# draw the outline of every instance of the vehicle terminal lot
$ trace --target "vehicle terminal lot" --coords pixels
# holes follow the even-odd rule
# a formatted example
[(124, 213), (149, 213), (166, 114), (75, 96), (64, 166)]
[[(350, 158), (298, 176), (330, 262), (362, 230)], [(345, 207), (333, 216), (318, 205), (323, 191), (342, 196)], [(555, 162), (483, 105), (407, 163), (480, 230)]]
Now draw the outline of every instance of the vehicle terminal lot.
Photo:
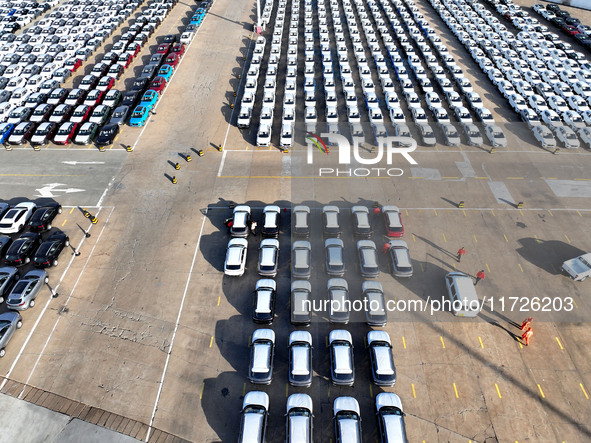
[[(216, 0), (146, 129), (124, 128), (118, 143), (137, 146), (131, 154), (118, 145), (103, 153), (90, 148), (0, 152), (0, 181), (6, 201), (14, 197), (37, 198), (37, 189), (53, 182), (84, 190), (55, 197), (63, 206), (100, 207), (99, 220), (66, 273), (55, 300), (44, 290), (0, 362), (0, 375), (150, 425), (192, 442), (235, 441), (243, 392), (258, 389), (247, 382), (249, 337), (256, 327), (250, 318), (251, 292), (255, 286), (258, 241), (251, 236), (246, 275), (235, 280), (223, 277), (223, 259), (228, 238), (222, 222), (231, 215), (230, 202), (250, 205), (259, 221), (262, 207), (270, 203), (285, 207), (303, 202), (317, 208), (329, 203), (341, 206), (347, 267), (356, 275), (351, 228), (345, 209), (355, 204), (395, 204), (401, 208), (415, 273), (411, 280), (393, 280), (381, 256), (381, 279), (388, 299), (412, 300), (446, 296), (442, 275), (456, 268), (472, 275), (484, 268), (488, 277), (476, 286), (480, 297), (545, 296), (573, 297), (576, 307), (572, 313), (499, 312), (486, 306), (478, 321), (453, 321), (451, 313), (391, 313), (385, 330), (390, 334), (399, 379), (394, 387), (384, 389), (402, 398), (410, 441), (588, 441), (591, 431), (586, 419), (591, 415), (590, 331), (587, 322), (591, 308), (589, 282), (573, 282), (558, 272), (562, 261), (591, 250), (590, 153), (583, 148), (554, 155), (509, 134), (509, 148), (492, 153), (476, 148), (420, 147), (413, 155), (419, 166), (396, 165), (405, 171), (399, 178), (290, 178), (298, 153), (280, 154), (275, 148), (255, 149), (228, 120), (244, 52), (249, 44), (253, 4)], [(375, 441), (374, 396), (382, 390), (370, 384), (369, 361), (363, 340), (370, 328), (355, 321), (344, 328), (352, 332), (355, 349), (356, 382), (354, 388), (331, 387), (325, 338), (331, 328), (325, 318), (312, 323), (314, 380), (311, 389), (297, 389), (287, 386), (287, 338), (290, 331), (288, 302), (290, 237), (287, 231), (281, 235), (280, 271), (278, 277), (278, 316), (271, 327), (277, 335), (274, 378), (271, 386), (262, 388), (271, 397), (268, 442), (281, 442), (285, 437), (284, 407), (288, 393), (307, 392), (315, 402), (315, 441), (328, 442), (332, 437), (332, 402), (338, 395), (353, 395), (361, 404), (364, 441)], [(481, 73), (429, 4), (418, 4), (458, 58), (478, 91), (492, 105), (497, 122), (516, 118), (487, 78), (478, 79)], [(86, 229), (90, 224), (79, 212), (67, 210), (58, 218), (77, 246), (83, 237), (75, 223)], [(520, 331), (510, 324), (534, 316), (533, 345), (523, 348), (509, 335)], [(313, 254), (320, 254), (320, 216), (313, 211)], [(166, 33), (185, 5), (178, 3), (157, 33)], [(321, 268), (311, 283), (322, 293), (326, 281)], [(383, 227), (377, 222), (374, 240), (381, 250)], [(455, 260), (455, 252), (464, 245), (468, 252), (459, 265)], [(583, 22), (591, 22), (591, 12), (577, 11)], [(192, 153), (193, 161), (187, 164), (179, 155)], [(62, 161), (99, 162), (69, 166)], [(62, 274), (52, 272), (51, 286)], [(206, 150), (201, 158), (190, 148)], [(178, 172), (168, 162), (182, 164)], [(224, 143), (223, 154), (213, 147)], [(523, 200), (521, 211), (513, 205)], [(288, 226), (289, 211), (282, 217)]]

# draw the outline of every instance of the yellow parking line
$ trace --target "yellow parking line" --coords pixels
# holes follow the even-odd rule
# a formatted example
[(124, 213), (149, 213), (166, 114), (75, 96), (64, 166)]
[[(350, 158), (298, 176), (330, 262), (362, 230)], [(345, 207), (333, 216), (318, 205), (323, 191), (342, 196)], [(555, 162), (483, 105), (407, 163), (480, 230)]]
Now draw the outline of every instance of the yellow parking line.
[(407, 178), (411, 179), (422, 179), (425, 177), (417, 177), (414, 176), (410, 177)]
[(522, 210), (520, 208), (519, 210), (520, 214), (523, 216), (524, 215)]
[(440, 177), (443, 179), (457, 179), (460, 177), (454, 177), (451, 176), (447, 177)]
[(508, 239), (506, 235), (504, 233), (504, 238), (507, 243), (508, 241)]
[(452, 263), (452, 265), (455, 271), (456, 270), (457, 270), (455, 263)]
[(329, 384), (327, 393), (327, 397), (330, 398), (330, 391), (331, 385)]
[(574, 180), (581, 181), (590, 181), (591, 179), (587, 178), (574, 178)]
[(423, 263), (420, 263), (421, 271), (424, 272), (424, 270)]
[(569, 238), (565, 233), (564, 236), (569, 244), (571, 244), (571, 242)]
[(402, 338), (403, 347), (404, 349), (408, 348), (406, 346), (405, 338), (403, 335)]
[(519, 345), (522, 350), (523, 348), (523, 346), (521, 342), (518, 342)]
[(582, 383), (579, 383), (581, 389), (587, 400), (588, 398), (589, 400), (589, 396), (586, 391)]
[(466, 212), (463, 208), (462, 212), (464, 216), (467, 216)]
[(458, 398), (459, 398), (459, 396), (457, 388), (455, 383), (453, 383), (454, 393), (455, 391), (455, 397)]
[(491, 271), (489, 265), (486, 263), (485, 264), (486, 268), (489, 274)]
[(484, 345), (481, 337), (480, 336), (478, 337), (480, 344), (481, 348), (484, 348)]
[(495, 387), (499, 398), (502, 398), (502, 396), (499, 389), (498, 385), (495, 382)]
[(443, 348), (445, 349), (445, 345), (444, 340), (442, 336), (440, 336), (440, 340)]
[(524, 179), (524, 177), (506, 177), (506, 179), (511, 180), (515, 180)]
[(479, 242), (478, 241), (475, 234), (473, 234), (473, 238), (475, 243)]
[(518, 264), (518, 266), (522, 273), (523, 272), (524, 272), (523, 268), (522, 268), (521, 264)]
[(561, 350), (565, 350), (564, 349), (558, 337), (555, 337), (556, 340)]
[(70, 211), (69, 210), (69, 214), (72, 214), (73, 210), (74, 212), (75, 207), (72, 207)]
[(414, 234), (412, 234), (412, 241), (414, 242), (418, 241), (417, 240)]
[(411, 383), (411, 386), (413, 398), (416, 398), (416, 394), (414, 384)]
[(537, 384), (539, 390), (542, 397), (543, 398), (545, 398), (545, 395), (540, 385), (541, 384)]
[(486, 180), (490, 178), (488, 177), (473, 177), (476, 179), (482, 179)]
[(549, 208), (548, 210), (547, 210), (551, 217), (552, 215), (553, 217), (553, 214)]
[(444, 242), (448, 242), (447, 241), (445, 234), (443, 232), (442, 236), (443, 234), (443, 238)]
[(203, 395), (205, 383), (203, 382), (201, 387), (200, 394), (200, 401), (203, 397)]
[(578, 215), (582, 217), (582, 215), (579, 210), (575, 211), (579, 214)]
[(65, 219), (62, 224), (61, 226), (63, 227), (66, 223), (67, 221), (67, 219)]
[(433, 209), (435, 216), (439, 215), (438, 214), (436, 209)]
[(215, 337), (211, 336), (209, 347), (210, 348), (211, 348), (213, 343), (214, 338)]
[(491, 212), (493, 216), (496, 216), (494, 212), (495, 211), (491, 209)]
[(217, 304), (218, 308), (220, 306), (221, 296), (222, 295), (218, 296)]

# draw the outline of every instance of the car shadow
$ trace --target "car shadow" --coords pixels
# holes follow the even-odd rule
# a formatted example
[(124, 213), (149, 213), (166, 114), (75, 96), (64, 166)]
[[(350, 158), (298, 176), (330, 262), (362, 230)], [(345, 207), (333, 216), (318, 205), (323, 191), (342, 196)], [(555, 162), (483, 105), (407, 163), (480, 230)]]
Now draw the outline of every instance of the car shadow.
[(586, 253), (578, 248), (565, 242), (556, 240), (544, 240), (532, 237), (518, 239), (520, 246), (516, 251), (523, 258), (535, 266), (545, 271), (550, 274), (555, 275), (561, 274), (560, 266), (565, 261)]

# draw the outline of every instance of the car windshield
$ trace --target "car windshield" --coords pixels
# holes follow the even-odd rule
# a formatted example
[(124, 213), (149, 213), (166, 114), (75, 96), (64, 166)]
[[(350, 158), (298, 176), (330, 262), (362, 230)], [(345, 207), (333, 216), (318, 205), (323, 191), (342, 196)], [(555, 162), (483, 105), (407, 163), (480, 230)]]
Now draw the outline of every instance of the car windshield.
[(92, 126), (85, 128), (80, 131), (79, 134), (79, 135), (83, 136), (90, 135), (92, 131)]
[(116, 118), (122, 118), (125, 114), (125, 112), (121, 111), (116, 111), (115, 113), (114, 111), (113, 117)]
[(86, 108), (82, 108), (84, 109), (79, 109), (74, 112), (73, 116), (78, 117), (84, 116), (86, 114), (87, 110)]
[(21, 128), (17, 128), (13, 133), (13, 135), (24, 135), (28, 128), (28, 126), (25, 126)]
[(132, 116), (133, 117), (137, 118), (141, 118), (143, 115), (143, 108), (142, 110), (134, 111), (134, 112)]
[(69, 125), (67, 126), (59, 129), (61, 130), (58, 131), (58, 135), (68, 135), (71, 131), (71, 125)]
[(49, 132), (51, 128), (52, 127), (48, 125), (44, 128), (40, 129), (37, 131), (38, 135), (47, 135)]

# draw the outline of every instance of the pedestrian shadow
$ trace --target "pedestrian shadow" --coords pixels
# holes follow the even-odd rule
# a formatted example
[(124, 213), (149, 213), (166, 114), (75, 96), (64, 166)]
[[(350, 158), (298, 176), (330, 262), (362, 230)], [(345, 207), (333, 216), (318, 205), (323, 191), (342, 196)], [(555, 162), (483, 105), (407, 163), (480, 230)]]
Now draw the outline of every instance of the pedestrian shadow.
[(517, 241), (522, 246), (516, 250), (520, 256), (535, 266), (553, 275), (561, 274), (560, 266), (565, 261), (581, 255), (586, 252), (574, 246), (562, 241), (554, 240), (543, 240), (535, 238), (522, 238)]
[[(520, 343), (520, 335), (513, 332), (501, 324), (497, 321), (486, 315), (481, 311), (479, 316), (488, 323), (503, 330), (512, 338), (516, 341)], [(513, 321), (509, 320), (510, 324), (516, 327), (519, 327), (519, 325)], [(489, 312), (491, 312), (483, 306), (483, 310), (485, 309)]]
[(457, 254), (447, 250), (443, 248), (431, 241), (413, 232), (412, 234), (418, 239), (422, 240), (424, 242), (430, 246), (447, 255), (455, 259), (457, 258)]

